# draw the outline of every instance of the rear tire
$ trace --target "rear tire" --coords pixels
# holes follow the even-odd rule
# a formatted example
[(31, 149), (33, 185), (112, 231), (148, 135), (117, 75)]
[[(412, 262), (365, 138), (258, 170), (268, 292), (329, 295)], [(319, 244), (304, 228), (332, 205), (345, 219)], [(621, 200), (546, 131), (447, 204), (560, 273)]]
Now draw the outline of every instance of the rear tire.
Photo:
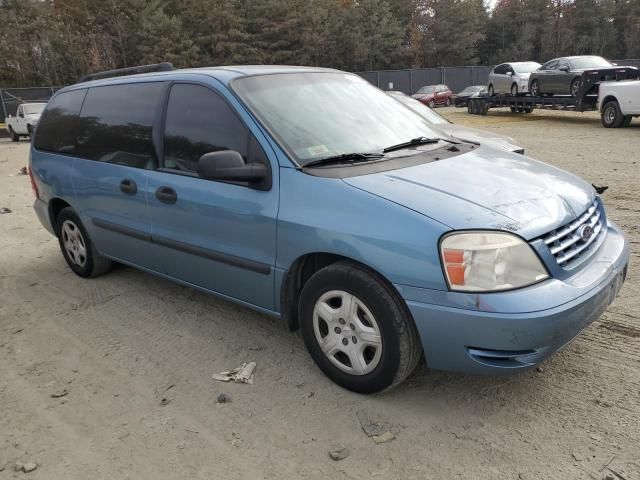
[(602, 109), (601, 118), (602, 123), (605, 128), (618, 128), (624, 125), (625, 118), (620, 109), (619, 105), (617, 101), (613, 100), (606, 103)]
[(20, 136), (16, 133), (14, 131), (12, 127), (9, 127), (9, 131), (12, 143), (13, 142), (17, 142), (20, 140)]
[(350, 261), (342, 261), (330, 265), (316, 272), (305, 285), (302, 291), (299, 304), (299, 313), (301, 332), (310, 354), (320, 369), (333, 381), (344, 388), (360, 393), (374, 393), (389, 389), (402, 382), (415, 368), (421, 359), (422, 351), (417, 330), (405, 303), (394, 290), (375, 273)]
[(89, 236), (80, 219), (74, 210), (70, 207), (65, 207), (59, 214), (56, 221), (56, 232), (62, 253), (67, 263), (73, 272), (84, 278), (94, 277), (105, 273), (111, 269), (112, 264), (111, 260), (99, 254)]

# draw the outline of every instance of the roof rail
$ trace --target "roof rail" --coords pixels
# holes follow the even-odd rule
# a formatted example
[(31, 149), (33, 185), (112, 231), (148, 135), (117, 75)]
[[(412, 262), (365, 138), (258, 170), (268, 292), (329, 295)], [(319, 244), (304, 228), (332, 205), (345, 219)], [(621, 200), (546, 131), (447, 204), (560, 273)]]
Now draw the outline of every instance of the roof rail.
[(113, 77), (136, 74), (155, 72), (169, 71), (174, 70), (173, 64), (169, 62), (163, 62), (161, 63), (137, 66), (94, 73), (85, 75), (80, 78), (77, 83), (80, 83), (88, 81)]

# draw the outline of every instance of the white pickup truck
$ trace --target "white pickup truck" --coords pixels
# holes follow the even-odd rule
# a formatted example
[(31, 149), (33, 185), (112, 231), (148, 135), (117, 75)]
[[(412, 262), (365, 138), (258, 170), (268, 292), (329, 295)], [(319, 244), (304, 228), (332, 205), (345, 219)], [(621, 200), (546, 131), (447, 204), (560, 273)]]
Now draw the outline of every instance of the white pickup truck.
[(25, 103), (20, 105), (19, 104), (15, 117), (7, 116), (6, 120), (6, 127), (11, 137), (12, 141), (17, 142), (21, 136), (31, 136), (47, 103)]
[(624, 80), (620, 81), (601, 82), (599, 87), (598, 110), (600, 111), (602, 123), (605, 128), (611, 128), (628, 127), (631, 122), (632, 118), (640, 116), (640, 80)]

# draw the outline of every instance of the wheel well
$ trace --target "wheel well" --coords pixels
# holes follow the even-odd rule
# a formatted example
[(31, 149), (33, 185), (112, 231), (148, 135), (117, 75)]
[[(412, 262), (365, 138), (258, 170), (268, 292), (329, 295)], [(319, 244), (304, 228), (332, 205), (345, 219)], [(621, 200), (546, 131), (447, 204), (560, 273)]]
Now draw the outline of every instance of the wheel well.
[(55, 229), (57, 222), (57, 218), (61, 210), (65, 208), (71, 206), (67, 202), (59, 198), (53, 198), (49, 203), (49, 217), (52, 227)]
[(617, 99), (613, 96), (612, 95), (608, 95), (602, 100), (601, 105), (601, 109), (600, 107), (601, 113), (604, 109), (604, 107), (608, 102), (613, 101), (617, 102)]
[(368, 270), (377, 277), (386, 283), (395, 291), (392, 285), (381, 275), (370, 267), (350, 258), (339, 255), (328, 253), (311, 253), (298, 258), (287, 271), (282, 283), (280, 298), (281, 316), (290, 331), (295, 331), (299, 329), (298, 314), (298, 302), (302, 290), (307, 281), (318, 271), (327, 266), (340, 261), (347, 260), (357, 264)]

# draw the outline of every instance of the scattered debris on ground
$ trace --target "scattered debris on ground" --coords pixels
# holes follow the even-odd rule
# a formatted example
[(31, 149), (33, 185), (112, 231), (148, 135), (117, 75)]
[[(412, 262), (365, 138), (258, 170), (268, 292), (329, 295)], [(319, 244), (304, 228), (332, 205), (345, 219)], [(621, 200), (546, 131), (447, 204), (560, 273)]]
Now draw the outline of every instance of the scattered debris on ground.
[(372, 420), (368, 414), (362, 410), (356, 411), (356, 415), (363, 430), (368, 437), (379, 436), (390, 430), (390, 425), (386, 422), (376, 421)]
[(224, 393), (220, 393), (217, 397), (216, 399), (217, 403), (231, 403), (232, 401), (231, 397), (228, 395)]
[(16, 468), (14, 468), (16, 472), (20, 472), (29, 473), (37, 469), (38, 465), (36, 463), (32, 462), (23, 463), (21, 462), (16, 462), (15, 467)]
[(256, 367), (256, 362), (250, 362), (242, 365), (242, 366), (230, 371), (222, 372), (218, 374), (213, 374), (212, 378), (215, 380), (227, 382), (229, 381), (233, 381), (236, 383), (240, 383), (253, 384), (254, 371)]
[(4, 207), (0, 207), (0, 214), (7, 214), (13, 212), (8, 208)]
[(335, 445), (328, 453), (330, 458), (335, 461), (339, 461), (344, 459), (348, 457), (351, 452), (349, 448), (345, 446), (339, 445)]
[(65, 397), (69, 393), (67, 389), (61, 389), (51, 393), (51, 397), (54, 398), (58, 398)]
[(28, 173), (27, 167), (25, 166), (24, 166), (18, 171), (17, 175), (27, 175)]
[(161, 406), (165, 406), (171, 403), (172, 399), (166, 397), (161, 399), (160, 404)]
[(598, 194), (601, 194), (605, 192), (609, 187), (605, 185), (606, 186), (596, 186), (596, 185), (592, 183), (592, 187), (595, 189)]
[(371, 437), (375, 444), (380, 444), (389, 442), (395, 438), (395, 436), (392, 432), (388, 431), (387, 431), (380, 435), (376, 435)]

